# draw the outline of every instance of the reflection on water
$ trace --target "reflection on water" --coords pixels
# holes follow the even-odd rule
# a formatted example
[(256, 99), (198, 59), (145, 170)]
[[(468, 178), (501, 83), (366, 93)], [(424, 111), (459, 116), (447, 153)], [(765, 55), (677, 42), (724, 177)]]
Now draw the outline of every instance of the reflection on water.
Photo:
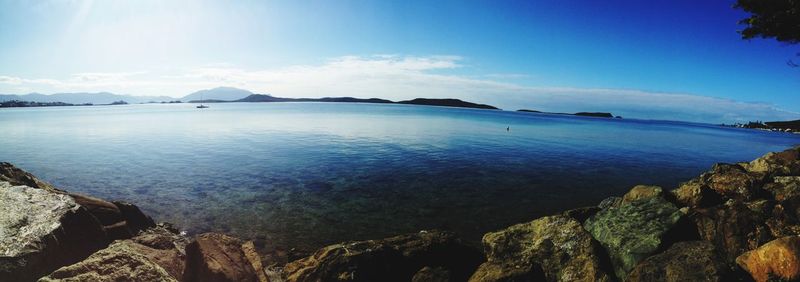
[(607, 196), (621, 194), (634, 184), (656, 184), (671, 188), (707, 169), (714, 162), (740, 162), (799, 143), (800, 136), (673, 122), (660, 122), (543, 115), (523, 113), (399, 105), (299, 103), (217, 104), (203, 111), (186, 104), (8, 109), (0, 109), (0, 160), (9, 161), (69, 191), (134, 202), (158, 220), (172, 222), (191, 232), (227, 231), (272, 246), (310, 250), (325, 244), (347, 240), (376, 238), (434, 228), (454, 231), (475, 243), (483, 233), (568, 208), (595, 204)]

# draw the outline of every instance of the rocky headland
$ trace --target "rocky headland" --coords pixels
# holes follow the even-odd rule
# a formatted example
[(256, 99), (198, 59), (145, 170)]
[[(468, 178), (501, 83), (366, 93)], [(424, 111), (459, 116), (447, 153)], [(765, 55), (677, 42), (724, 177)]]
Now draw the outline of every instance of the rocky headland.
[(439, 231), (424, 231), (382, 239), (339, 243), (324, 247), (309, 256), (281, 265), (267, 265), (252, 242), (215, 232), (188, 236), (166, 223), (156, 223), (131, 203), (108, 201), (62, 191), (7, 163), (0, 163), (0, 281), (754, 281), (794, 281), (800, 279), (800, 146), (782, 152), (770, 153), (748, 163), (716, 164), (708, 171), (676, 187), (636, 186), (624, 195), (613, 196), (593, 206), (569, 210), (485, 234), (482, 241), (483, 250), (472, 248), (453, 234)]

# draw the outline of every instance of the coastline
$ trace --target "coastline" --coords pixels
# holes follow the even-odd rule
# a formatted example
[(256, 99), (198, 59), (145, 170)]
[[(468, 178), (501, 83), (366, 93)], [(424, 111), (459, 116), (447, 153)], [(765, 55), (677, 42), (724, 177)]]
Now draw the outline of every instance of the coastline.
[(4, 206), (1, 230), (11, 235), (0, 242), (0, 281), (20, 281), (78, 279), (201, 281), (203, 277), (212, 277), (217, 281), (322, 281), (336, 280), (357, 281), (505, 281), (509, 280), (556, 281), (609, 281), (698, 280), (721, 281), (748, 279), (764, 281), (770, 278), (797, 279), (800, 275), (800, 159), (800, 146), (782, 152), (770, 153), (748, 163), (714, 165), (709, 171), (676, 187), (636, 186), (624, 195), (613, 196), (594, 206), (575, 209), (521, 223), (483, 235), (483, 252), (463, 243), (455, 234), (438, 231), (424, 231), (389, 238), (336, 244), (321, 248), (310, 256), (293, 259), (285, 265), (272, 264), (249, 242), (223, 234), (205, 233), (190, 238), (167, 223), (157, 224), (133, 204), (108, 201), (62, 191), (7, 163), (0, 164), (0, 199), (13, 205)]

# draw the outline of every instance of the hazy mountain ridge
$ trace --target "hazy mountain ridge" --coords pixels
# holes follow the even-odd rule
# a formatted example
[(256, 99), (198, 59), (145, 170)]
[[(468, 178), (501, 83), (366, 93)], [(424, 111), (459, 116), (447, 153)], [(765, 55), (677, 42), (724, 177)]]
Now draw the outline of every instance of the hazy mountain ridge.
[(74, 104), (82, 104), (86, 103), (99, 104), (109, 104), (118, 101), (124, 101), (128, 103), (139, 103), (169, 101), (176, 100), (175, 98), (166, 96), (140, 96), (117, 94), (106, 92), (89, 93), (87, 92), (80, 92), (78, 93), (63, 93), (47, 94), (33, 93), (21, 95), (4, 95), (0, 94), (0, 102), (15, 100), (47, 103), (58, 102)]

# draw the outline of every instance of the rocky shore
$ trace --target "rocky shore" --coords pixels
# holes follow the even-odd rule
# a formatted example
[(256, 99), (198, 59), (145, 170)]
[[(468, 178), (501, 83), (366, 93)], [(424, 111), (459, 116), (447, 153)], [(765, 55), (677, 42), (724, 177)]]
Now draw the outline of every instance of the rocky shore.
[(424, 231), (384, 239), (341, 243), (324, 247), (309, 256), (281, 265), (267, 265), (252, 242), (217, 233), (207, 233), (189, 237), (166, 223), (156, 223), (131, 203), (108, 201), (62, 191), (7, 163), (0, 163), (0, 281), (753, 281), (790, 281), (800, 279), (800, 147), (770, 154), (747, 163), (714, 165), (709, 171), (676, 187), (635, 186), (627, 194), (608, 198), (595, 206), (570, 210), (485, 234), (481, 251), (465, 244), (452, 233), (437, 231)]

